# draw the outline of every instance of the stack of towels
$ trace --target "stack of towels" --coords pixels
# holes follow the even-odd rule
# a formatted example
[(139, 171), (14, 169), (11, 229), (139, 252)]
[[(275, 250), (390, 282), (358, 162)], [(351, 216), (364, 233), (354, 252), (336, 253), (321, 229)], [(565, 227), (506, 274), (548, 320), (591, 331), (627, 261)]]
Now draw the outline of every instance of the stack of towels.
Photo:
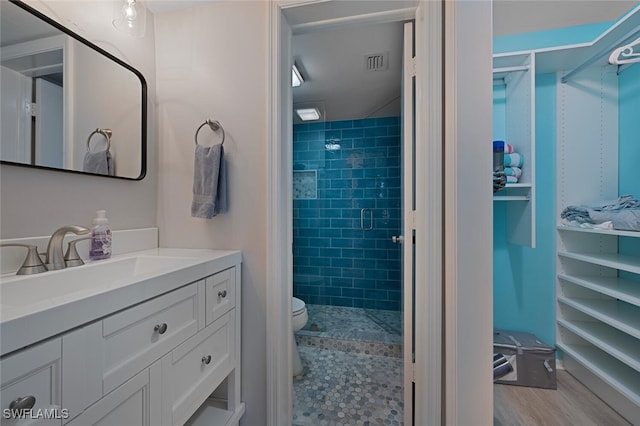
[(602, 201), (590, 204), (577, 205), (567, 206), (561, 213), (561, 217), (564, 225), (592, 228), (616, 229), (630, 231), (640, 231), (640, 201), (631, 195), (624, 195), (614, 200)]
[(520, 153), (515, 153), (512, 145), (504, 142), (504, 172), (507, 179), (507, 183), (517, 183), (521, 175), (522, 175), (523, 157)]

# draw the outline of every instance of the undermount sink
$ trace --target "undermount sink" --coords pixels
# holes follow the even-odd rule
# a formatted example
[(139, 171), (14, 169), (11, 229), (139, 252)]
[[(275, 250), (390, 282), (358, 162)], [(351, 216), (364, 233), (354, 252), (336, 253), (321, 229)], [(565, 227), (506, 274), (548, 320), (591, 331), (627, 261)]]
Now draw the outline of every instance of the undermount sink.
[(41, 273), (36, 275), (3, 277), (0, 281), (0, 305), (5, 308), (29, 305), (33, 306), (44, 303), (48, 304), (81, 298), (85, 295), (93, 294), (122, 286), (140, 279), (152, 277), (170, 272), (193, 264), (198, 260), (187, 257), (155, 256), (134, 256), (91, 262), (80, 266)]

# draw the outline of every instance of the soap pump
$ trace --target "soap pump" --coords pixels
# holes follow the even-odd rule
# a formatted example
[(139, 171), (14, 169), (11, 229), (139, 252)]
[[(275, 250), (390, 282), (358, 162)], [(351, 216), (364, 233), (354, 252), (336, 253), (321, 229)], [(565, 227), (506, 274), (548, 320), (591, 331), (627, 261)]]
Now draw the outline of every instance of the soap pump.
[(108, 220), (106, 217), (106, 210), (96, 210), (96, 216), (93, 220), (93, 226), (91, 232), (91, 246), (89, 254), (90, 259), (94, 260), (105, 259), (111, 256), (112, 249), (111, 245), (112, 241), (111, 231), (108, 224)]

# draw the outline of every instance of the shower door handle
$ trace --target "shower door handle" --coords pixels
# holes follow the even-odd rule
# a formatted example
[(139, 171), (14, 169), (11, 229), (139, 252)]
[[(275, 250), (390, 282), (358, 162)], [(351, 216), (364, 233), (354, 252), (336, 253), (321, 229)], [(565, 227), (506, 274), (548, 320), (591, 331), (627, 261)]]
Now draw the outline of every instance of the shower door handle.
[(404, 242), (404, 238), (401, 234), (400, 236), (392, 236), (391, 238), (393, 243), (400, 244), (402, 244)]
[[(360, 219), (361, 223), (361, 229), (364, 231), (368, 231), (373, 229), (373, 213), (372, 209), (368, 208), (362, 208), (361, 211)], [(368, 211), (369, 215), (369, 226), (365, 226), (365, 216)]]

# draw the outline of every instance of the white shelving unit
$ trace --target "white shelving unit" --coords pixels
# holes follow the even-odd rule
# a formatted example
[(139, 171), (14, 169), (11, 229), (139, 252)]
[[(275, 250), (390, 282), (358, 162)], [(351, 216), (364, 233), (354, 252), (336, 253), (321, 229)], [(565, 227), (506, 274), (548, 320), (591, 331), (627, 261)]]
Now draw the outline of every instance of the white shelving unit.
[[(640, 232), (557, 226), (556, 300), (556, 344), (563, 353), (563, 361), (567, 370), (633, 424), (640, 424), (640, 253), (618, 252), (621, 241), (640, 238)], [(625, 39), (633, 36), (640, 27), (640, 5), (592, 43), (557, 48), (536, 52), (540, 72), (555, 72), (557, 76), (557, 167), (556, 218), (568, 206), (614, 199), (619, 196), (618, 183), (618, 112), (619, 98), (618, 73), (623, 70), (607, 64), (608, 53)]]
[[(514, 146), (514, 151), (521, 154), (524, 159), (521, 176), (518, 183), (510, 184), (494, 195), (494, 201), (507, 202), (506, 208), (507, 236), (510, 243), (531, 247), (535, 247), (535, 54), (531, 52), (521, 52), (516, 54), (499, 54), (493, 56), (494, 112), (500, 122), (504, 122), (504, 141)], [(503, 135), (494, 135), (497, 140)]]
[[(618, 253), (619, 238), (640, 238), (640, 232), (599, 230), (583, 228), (558, 226), (557, 321), (557, 345), (564, 353), (567, 369), (590, 387), (593, 391), (634, 424), (640, 424), (640, 254), (636, 256)], [(620, 276), (622, 272), (626, 273), (628, 277)]]

